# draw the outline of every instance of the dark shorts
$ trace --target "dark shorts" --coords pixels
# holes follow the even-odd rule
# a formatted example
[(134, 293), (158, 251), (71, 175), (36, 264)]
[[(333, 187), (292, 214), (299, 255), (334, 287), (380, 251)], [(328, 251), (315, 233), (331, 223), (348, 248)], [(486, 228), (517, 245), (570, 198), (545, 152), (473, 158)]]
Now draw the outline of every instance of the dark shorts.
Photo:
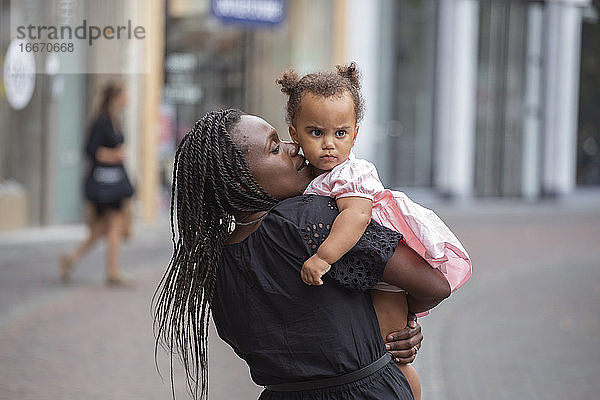
[(109, 203), (91, 203), (95, 211), (97, 216), (101, 216), (109, 210), (120, 211), (123, 209), (123, 200), (121, 200), (121, 201)]

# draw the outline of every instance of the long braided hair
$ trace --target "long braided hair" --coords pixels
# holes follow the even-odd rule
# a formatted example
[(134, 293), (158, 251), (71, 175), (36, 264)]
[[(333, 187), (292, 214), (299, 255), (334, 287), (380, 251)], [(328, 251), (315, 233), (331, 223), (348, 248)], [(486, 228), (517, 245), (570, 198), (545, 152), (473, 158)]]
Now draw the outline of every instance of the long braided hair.
[(173, 357), (178, 354), (186, 372), (187, 386), (194, 398), (206, 398), (208, 391), (208, 327), (211, 301), (213, 293), (223, 245), (230, 232), (235, 213), (248, 213), (271, 209), (277, 202), (254, 179), (240, 150), (233, 141), (229, 132), (240, 120), (242, 111), (230, 109), (210, 112), (203, 116), (183, 138), (175, 154), (170, 215), (173, 246), (173, 254), (166, 271), (153, 297), (154, 329), (156, 338), (155, 357), (160, 343), (168, 349), (171, 359), (171, 385), (174, 398)]

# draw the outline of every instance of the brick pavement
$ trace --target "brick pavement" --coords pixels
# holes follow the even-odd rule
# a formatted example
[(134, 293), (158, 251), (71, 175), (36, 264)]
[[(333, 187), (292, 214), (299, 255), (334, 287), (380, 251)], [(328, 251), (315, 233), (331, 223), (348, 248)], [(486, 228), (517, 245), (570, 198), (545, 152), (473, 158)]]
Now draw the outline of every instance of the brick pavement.
[[(164, 225), (144, 227), (132, 243), (124, 246), (123, 255), (124, 269), (134, 277), (135, 285), (131, 288), (109, 288), (103, 284), (103, 249), (100, 245), (75, 269), (71, 285), (61, 285), (58, 280), (56, 255), (73, 245), (81, 236), (83, 229), (50, 229), (50, 237), (36, 230), (31, 235), (21, 234), (19, 245), (5, 235), (0, 238), (0, 344), (0, 400), (24, 400), (171, 399), (168, 360), (164, 351), (158, 354), (164, 382), (156, 371), (153, 352), (154, 346), (150, 301), (170, 254), (169, 229)], [(251, 381), (246, 367), (212, 331), (211, 336), (211, 399), (255, 398), (260, 391)], [(182, 369), (177, 367), (175, 377), (179, 381), (177, 398), (186, 398)], [(227, 375), (231, 380), (223, 379)]]
[(475, 268), (473, 277), (467, 285), (421, 321), (426, 339), (415, 366), (423, 378), (423, 399), (471, 400), (480, 399), (582, 400), (596, 398), (600, 388), (597, 372), (600, 368), (600, 206), (596, 201), (585, 204), (544, 203), (530, 206), (518, 205), (514, 208), (476, 208), (467, 214), (449, 211), (447, 220), (453, 225), (471, 253)]

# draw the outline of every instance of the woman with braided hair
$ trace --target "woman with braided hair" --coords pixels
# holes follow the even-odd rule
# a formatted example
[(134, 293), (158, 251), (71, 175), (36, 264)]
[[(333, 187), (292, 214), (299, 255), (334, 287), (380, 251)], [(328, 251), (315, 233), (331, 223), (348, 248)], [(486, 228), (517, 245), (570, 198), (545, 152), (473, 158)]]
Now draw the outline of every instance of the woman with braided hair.
[(367, 291), (381, 279), (407, 289), (411, 313), (429, 310), (449, 295), (450, 289), (444, 277), (401, 241), (402, 235), (374, 223), (370, 224), (356, 246), (340, 259), (324, 278), (329, 284), (317, 287), (305, 285), (298, 275), (304, 261), (314, 254), (327, 235), (338, 212), (335, 201), (327, 197), (302, 194), (311, 179), (311, 172), (297, 145), (280, 141), (276, 131), (262, 119), (232, 109), (207, 113), (183, 139), (177, 150), (174, 163), (171, 214), (174, 251), (169, 265), (154, 297), (155, 324), (157, 344), (163, 342), (173, 355), (178, 353), (187, 374), (188, 384), (195, 398), (206, 398), (208, 391), (207, 323), (211, 314), (218, 333), (248, 365), (254, 382), (265, 387), (260, 399), (413, 399), (409, 385), (394, 361), (412, 362), (422, 339), (417, 322), (392, 336), (387, 344), (381, 341), (377, 319)]

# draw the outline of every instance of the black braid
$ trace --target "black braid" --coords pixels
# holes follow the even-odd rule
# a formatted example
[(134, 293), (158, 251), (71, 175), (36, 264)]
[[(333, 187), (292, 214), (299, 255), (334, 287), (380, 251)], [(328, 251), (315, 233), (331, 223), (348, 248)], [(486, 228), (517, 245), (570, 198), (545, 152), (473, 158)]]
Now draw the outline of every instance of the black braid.
[(172, 365), (173, 355), (178, 354), (185, 368), (188, 387), (194, 398), (205, 399), (208, 394), (208, 332), (210, 307), (223, 245), (230, 232), (234, 214), (244, 212), (248, 213), (271, 209), (277, 202), (254, 179), (240, 150), (232, 140), (229, 132), (239, 121), (242, 114), (240, 110), (221, 110), (207, 113), (181, 141), (175, 155), (171, 203), (171, 226), (173, 246), (173, 254), (166, 271), (153, 297), (154, 327), (156, 337), (155, 358), (160, 344), (164, 345), (171, 354), (171, 380), (173, 396), (175, 396)]

